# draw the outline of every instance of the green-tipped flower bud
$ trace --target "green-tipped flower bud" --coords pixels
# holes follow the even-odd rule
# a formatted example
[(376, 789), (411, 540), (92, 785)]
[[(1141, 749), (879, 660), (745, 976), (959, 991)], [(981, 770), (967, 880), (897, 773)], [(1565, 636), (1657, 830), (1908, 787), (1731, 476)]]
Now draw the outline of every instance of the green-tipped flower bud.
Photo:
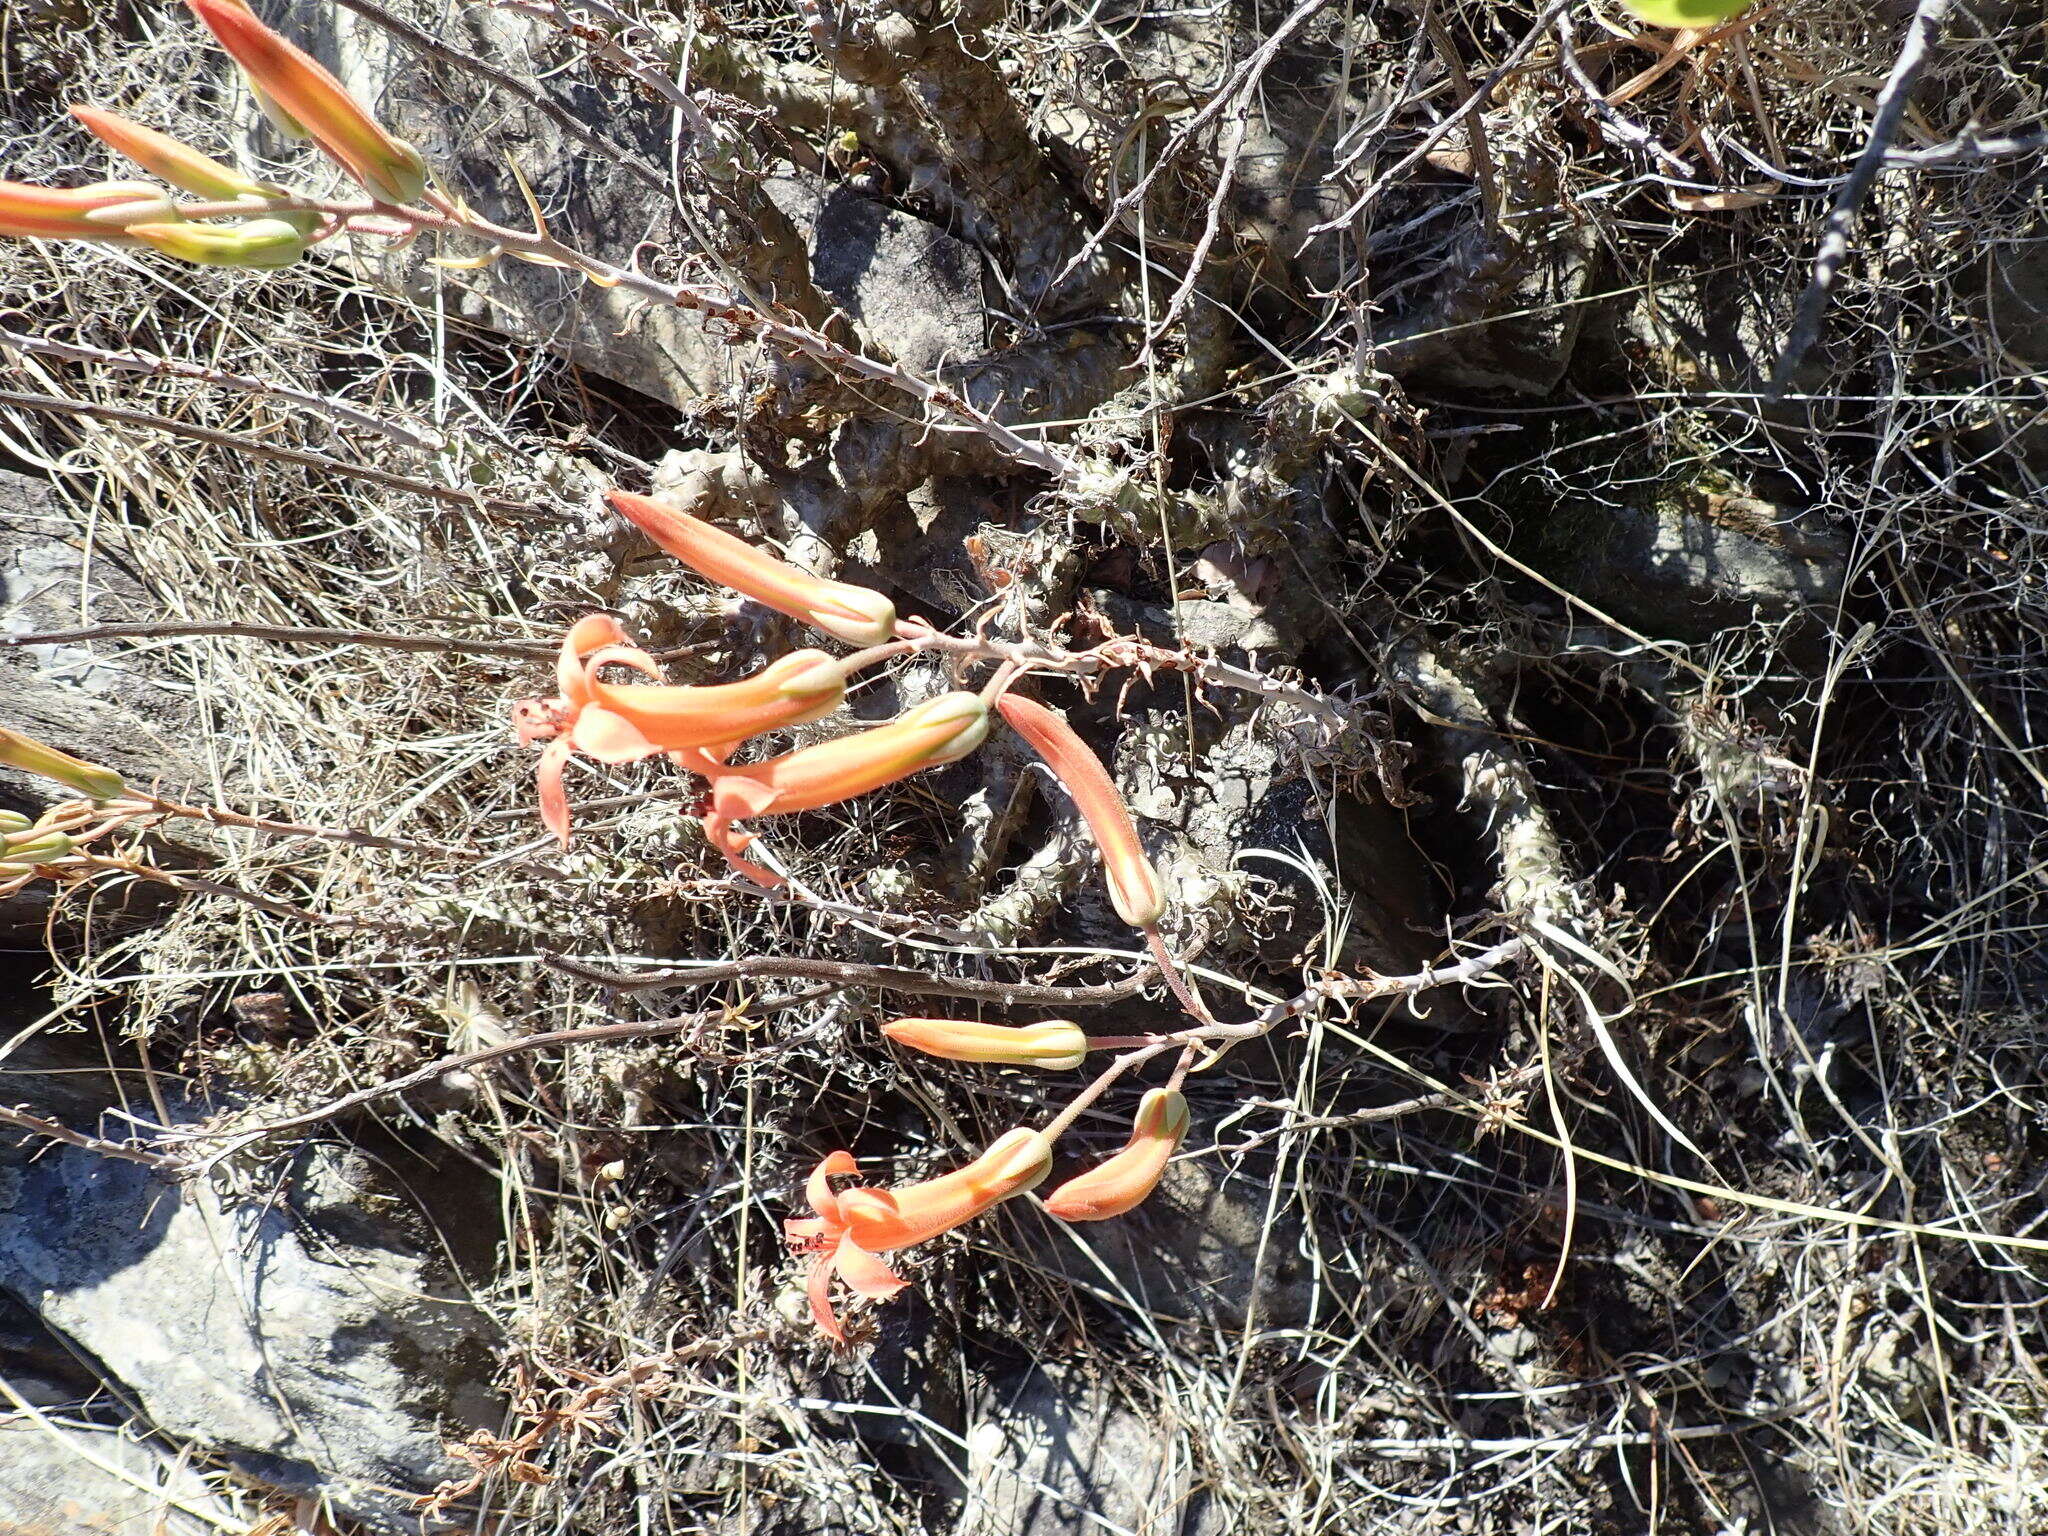
[(261, 218), (224, 226), (184, 222), (128, 225), (127, 232), (175, 258), (195, 265), (263, 269), (284, 267), (296, 262), (306, 249), (306, 236), (297, 226), (279, 218)]
[(81, 760), (26, 735), (0, 727), (0, 765), (15, 767), (62, 783), (95, 800), (116, 799), (126, 792), (126, 786), (120, 775), (111, 769)]

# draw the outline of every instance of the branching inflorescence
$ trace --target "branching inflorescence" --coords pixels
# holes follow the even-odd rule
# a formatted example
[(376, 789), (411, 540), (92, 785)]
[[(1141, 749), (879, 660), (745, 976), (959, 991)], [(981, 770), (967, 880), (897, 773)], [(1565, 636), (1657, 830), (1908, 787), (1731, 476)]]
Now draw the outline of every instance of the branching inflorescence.
[[(1169, 1057), (1170, 1081), (1145, 1092), (1126, 1147), (1048, 1194), (1044, 1208), (1063, 1221), (1102, 1221), (1128, 1212), (1153, 1192), (1190, 1125), (1181, 1083), (1196, 1061), (1263, 1033), (1288, 1014), (1233, 1025), (1217, 1021), (1158, 932), (1171, 901), (1109, 772), (1061, 715), (1013, 690), (1033, 673), (1089, 679), (1109, 668), (1180, 667), (1213, 684), (1292, 704), (1333, 735), (1345, 730), (1345, 709), (1272, 678), (1117, 638), (1082, 652), (945, 635), (921, 620), (900, 618), (884, 594), (816, 576), (665, 502), (615, 489), (610, 501), (659, 546), (705, 577), (855, 648), (847, 655), (801, 648), (736, 681), (687, 687), (663, 682), (661, 664), (605, 613), (579, 618), (561, 640), (555, 695), (515, 704), (512, 724), (521, 743), (544, 744), (537, 769), (541, 820), (565, 848), (572, 832), (564, 769), (574, 754), (613, 766), (662, 757), (706, 785), (697, 813), (706, 838), (744, 879), (777, 888), (786, 878), (746, 856), (757, 838), (749, 823), (847, 802), (976, 751), (1000, 719), (1030, 744), (1071, 796), (1099, 851), (1110, 904), (1145, 940), (1191, 1023), (1177, 1031), (1094, 1037), (1067, 1019), (1017, 1025), (907, 1017), (883, 1027), (890, 1041), (937, 1058), (1067, 1071), (1106, 1051), (1111, 1064), (1042, 1127), (1010, 1129), (964, 1167), (907, 1187), (833, 1187), (860, 1172), (848, 1151), (826, 1155), (808, 1179), (811, 1217), (787, 1223), (788, 1241), (808, 1259), (811, 1312), (828, 1337), (845, 1339), (829, 1295), (835, 1274), (863, 1297), (884, 1300), (906, 1284), (878, 1256), (923, 1243), (1042, 1183), (1058, 1138), (1109, 1085), (1131, 1069)], [(917, 399), (937, 425), (978, 434), (1019, 463), (1068, 479), (1075, 466), (1043, 442), (1021, 436), (938, 383), (851, 350), (800, 319), (712, 287), (672, 284), (586, 256), (554, 240), (538, 217), (530, 233), (489, 223), (435, 185), (418, 152), (383, 129), (324, 68), (233, 0), (187, 1), (242, 69), (263, 108), (286, 133), (312, 140), (370, 195), (367, 203), (313, 199), (244, 175), (159, 132), (93, 106), (73, 109), (90, 132), (164, 182), (110, 181), (68, 190), (0, 182), (0, 235), (145, 245), (189, 264), (281, 268), (347, 230), (410, 240), (423, 233), (474, 236), (486, 250), (442, 265), (478, 265), (504, 257), (567, 269), (658, 303), (686, 307), (842, 375), (890, 385)], [(178, 815), (290, 835), (332, 836), (134, 792), (117, 774), (12, 733), (0, 733), (0, 761), (61, 781), (85, 798), (0, 824), (0, 895), (34, 879), (81, 880), (112, 868), (178, 885), (181, 879), (88, 847), (120, 827)], [(922, 652), (992, 669), (979, 690), (954, 690), (914, 706), (895, 720), (755, 761), (733, 762), (739, 748), (768, 733), (821, 720), (842, 708), (850, 680), (866, 668)]]

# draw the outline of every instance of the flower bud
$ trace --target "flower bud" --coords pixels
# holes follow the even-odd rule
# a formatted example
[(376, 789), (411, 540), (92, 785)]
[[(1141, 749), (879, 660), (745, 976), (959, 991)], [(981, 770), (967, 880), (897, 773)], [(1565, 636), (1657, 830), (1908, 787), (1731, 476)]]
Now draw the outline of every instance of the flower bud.
[(268, 197), (279, 190), (244, 175), (170, 136), (95, 106), (73, 105), (69, 111), (96, 137), (149, 172), (185, 191), (212, 201), (231, 201), (245, 196)]
[(397, 205), (417, 201), (426, 185), (425, 166), (416, 149), (391, 135), (360, 106), (335, 77), (312, 57), (271, 30), (238, 0), (187, 0), (191, 8), (269, 100), (379, 200)]
[(84, 761), (20, 733), (0, 728), (0, 764), (16, 768), (55, 780), (97, 801), (113, 799), (125, 794), (126, 786), (120, 775), (111, 769)]
[(1653, 26), (1677, 29), (1700, 29), (1713, 27), (1745, 10), (1752, 0), (1622, 0), (1627, 9)]
[(1085, 820), (1101, 854), (1108, 893), (1119, 915), (1135, 928), (1147, 929), (1157, 923), (1166, 909), (1165, 891), (1143, 850), (1128, 808), (1098, 757), (1065, 720), (1037, 702), (1006, 692), (996, 705), (1007, 722), (1030, 742), (1071, 796)]
[(162, 188), (143, 182), (109, 181), (78, 188), (56, 189), (0, 180), (0, 236), (51, 239), (83, 239), (116, 242), (126, 238), (121, 227), (132, 219), (175, 217)]
[(1152, 1193), (1189, 1126), (1189, 1110), (1183, 1095), (1174, 1090), (1157, 1089), (1149, 1091), (1141, 1102), (1131, 1137), (1123, 1150), (1096, 1167), (1065, 1182), (1044, 1199), (1047, 1211), (1061, 1220), (1076, 1222), (1108, 1219), (1131, 1210)]
[(11, 863), (33, 865), (51, 862), (75, 852), (76, 844), (67, 834), (51, 831), (31, 834), (19, 839), (9, 838), (0, 844), (0, 858)]
[(871, 589), (821, 578), (761, 550), (703, 520), (644, 496), (616, 490), (607, 493), (614, 506), (664, 550), (707, 578), (856, 646), (880, 644), (894, 636), (896, 616), (892, 601)]
[(907, 1017), (881, 1026), (883, 1035), (900, 1045), (945, 1059), (1065, 1070), (1081, 1065), (1088, 1051), (1087, 1038), (1080, 1026), (1070, 1021), (1057, 1020), (1016, 1027), (964, 1021)]
[(712, 778), (712, 802), (719, 815), (732, 818), (791, 813), (841, 803), (926, 769), (957, 761), (980, 745), (988, 733), (987, 710), (977, 694), (961, 691), (944, 694), (908, 711), (893, 722), (756, 763), (724, 769)]
[(0, 833), (9, 834), (26, 830), (34, 824), (33, 819), (25, 814), (10, 810), (0, 810)]
[(300, 228), (282, 219), (266, 218), (243, 221), (230, 225), (213, 225), (187, 222), (128, 225), (127, 232), (178, 260), (201, 266), (271, 269), (292, 265), (306, 250), (306, 237)]

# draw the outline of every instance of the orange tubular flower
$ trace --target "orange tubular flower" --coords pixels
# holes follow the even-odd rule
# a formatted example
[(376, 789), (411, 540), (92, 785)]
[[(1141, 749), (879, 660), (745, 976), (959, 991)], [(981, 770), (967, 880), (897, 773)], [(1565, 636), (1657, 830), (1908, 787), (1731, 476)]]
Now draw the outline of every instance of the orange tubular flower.
[(599, 681), (600, 668), (617, 662), (658, 678), (660, 670), (646, 652), (630, 644), (618, 622), (602, 614), (580, 619), (565, 638), (558, 664), (559, 697), (525, 700), (514, 706), (514, 723), (520, 742), (548, 741), (538, 771), (543, 822), (567, 845), (570, 817), (562, 777), (570, 753), (579, 752), (607, 764), (629, 763), (657, 753), (715, 748), (720, 754), (753, 735), (819, 718), (837, 708), (844, 696), (844, 675), (839, 661), (820, 650), (804, 650), (782, 657), (750, 678), (731, 684), (703, 686), (619, 686)]
[(1040, 1132), (1018, 1127), (998, 1138), (973, 1163), (940, 1177), (894, 1190), (856, 1188), (839, 1195), (839, 1208), (849, 1239), (869, 1253), (881, 1253), (915, 1245), (957, 1227), (1005, 1200), (1034, 1188), (1051, 1169), (1052, 1146)]
[(1101, 854), (1110, 898), (1120, 916), (1135, 928), (1150, 929), (1164, 913), (1166, 901), (1163, 888), (1140, 843), (1130, 813), (1099, 758), (1060, 716), (1031, 700), (1006, 692), (997, 703), (1005, 720), (1028, 740), (1067, 790), (1086, 821)]
[(808, 1180), (807, 1197), (815, 1217), (784, 1222), (786, 1235), (797, 1251), (812, 1256), (807, 1288), (813, 1318), (825, 1335), (842, 1344), (845, 1336), (830, 1303), (830, 1280), (835, 1273), (860, 1294), (874, 1300), (887, 1300), (908, 1284), (878, 1259), (877, 1254), (919, 1243), (959, 1225), (1005, 1199), (1034, 1187), (1050, 1169), (1051, 1146), (1040, 1133), (1020, 1128), (1000, 1137), (974, 1163), (947, 1175), (895, 1191), (860, 1187), (835, 1195), (829, 1185), (830, 1176), (858, 1174), (858, 1165), (848, 1152), (836, 1151), (821, 1161)]
[(769, 607), (860, 647), (880, 644), (894, 636), (896, 617), (891, 600), (869, 589), (820, 578), (760, 550), (709, 523), (644, 496), (615, 490), (607, 493), (614, 506), (664, 550), (704, 576)]
[(278, 194), (280, 189), (257, 182), (168, 135), (99, 108), (86, 105), (72, 105), (71, 114), (104, 143), (156, 176), (187, 192), (215, 201), (231, 201), (246, 196), (264, 197)]
[(133, 220), (161, 219), (170, 215), (170, 205), (160, 187), (140, 182), (105, 182), (77, 188), (59, 189), (0, 180), (0, 236), (48, 239), (85, 239), (119, 243), (128, 239), (121, 225), (129, 220), (107, 211), (133, 209)]
[(415, 201), (426, 187), (425, 167), (417, 151), (378, 125), (335, 78), (312, 57), (268, 28), (238, 0), (187, 0), (190, 7), (264, 94), (379, 200), (399, 205)]
[(953, 1060), (1038, 1067), (1052, 1071), (1079, 1067), (1088, 1052), (1087, 1038), (1080, 1026), (1069, 1021), (1057, 1020), (1016, 1027), (955, 1020), (908, 1018), (882, 1025), (882, 1034), (897, 1044), (935, 1056)]
[(710, 809), (703, 822), (707, 837), (739, 872), (767, 887), (781, 885), (780, 877), (739, 857), (752, 838), (731, 825), (742, 818), (801, 812), (853, 799), (922, 770), (959, 760), (980, 745), (989, 730), (986, 709), (977, 694), (953, 691), (911, 709), (891, 723), (749, 765), (727, 767), (714, 756), (701, 753), (683, 755), (682, 764), (710, 777)]
[(1183, 1095), (1173, 1090), (1156, 1089), (1147, 1093), (1141, 1102), (1132, 1134), (1125, 1148), (1096, 1167), (1064, 1183), (1045, 1198), (1046, 1209), (1057, 1218), (1070, 1222), (1103, 1220), (1126, 1213), (1151, 1195), (1189, 1126), (1189, 1110)]

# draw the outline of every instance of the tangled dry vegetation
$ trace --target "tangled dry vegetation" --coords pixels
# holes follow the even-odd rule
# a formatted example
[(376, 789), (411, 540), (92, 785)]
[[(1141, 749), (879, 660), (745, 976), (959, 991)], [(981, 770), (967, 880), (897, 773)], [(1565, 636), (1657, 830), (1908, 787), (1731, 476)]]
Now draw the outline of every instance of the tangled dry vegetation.
[[(2037, 674), (2048, 655), (2048, 209), (2042, 189), (2048, 33), (2027, 4), (1769, 2), (1683, 47), (1606, 1), (618, 9), (596, 0), (447, 8), (341, 0), (274, 19), (355, 39), (402, 131), (492, 218), (521, 221), (509, 157), (557, 226), (661, 277), (752, 292), (880, 357), (888, 323), (805, 266), (820, 199), (852, 197), (928, 221), (976, 254), (983, 350), (903, 364), (1022, 433), (1024, 455), (895, 388), (737, 336), (716, 341), (541, 268), (438, 272), (365, 236), (278, 274), (203, 272), (123, 249), (3, 244), (6, 454), (62, 497), (74, 540), (136, 584), (76, 617), (145, 628), (84, 641), (173, 700), (167, 792), (386, 843), (213, 830), (151, 855), (185, 884), (168, 903), (104, 879), (56, 901), (48, 1035), (80, 1031), (232, 1130), (315, 1110), (448, 1056), (585, 1026), (650, 1025), (438, 1075), (240, 1148), (206, 1177), (271, 1190), (306, 1138), (373, 1144), (411, 1186), (501, 1336), (504, 1415), (450, 1460), (440, 1519), (529, 1531), (2038, 1531), (2048, 1519), (2042, 874), (2048, 855)], [(1184, 662), (1044, 685), (1112, 761), (1177, 897), (1167, 930), (1226, 1020), (1291, 1012), (1188, 1085), (1197, 1128), (1158, 1203), (1116, 1224), (1063, 1230), (1024, 1200), (916, 1255), (917, 1297), (855, 1314), (850, 1353), (820, 1346), (779, 1228), (810, 1166), (839, 1145), (904, 1179), (946, 1167), (1049, 1104), (1041, 1077), (905, 1059), (875, 1034), (896, 1013), (1039, 1019), (1019, 989), (1064, 988), (1130, 1033), (1173, 1016), (1091, 879), (1086, 841), (1019, 751), (1001, 749), (775, 830), (795, 895), (736, 884), (686, 816), (689, 782), (661, 767), (583, 772), (574, 849), (544, 837), (505, 706), (544, 688), (551, 645), (578, 614), (616, 612), (687, 681), (734, 677), (798, 633), (652, 557), (595, 491), (674, 490), (955, 632), (1079, 646), (1135, 635)], [(60, 105), (93, 99), (223, 153), (263, 141), (183, 13), (41, 0), (8, 13), (5, 172), (55, 184), (107, 174)], [(1828, 216), (1913, 37), (1929, 44), (1810, 347), (1781, 369)], [(854, 712), (876, 720), (945, 686), (944, 658), (918, 657), (862, 690)], [(1468, 981), (1371, 1000), (1329, 984), (1485, 954)], [(1120, 1142), (1136, 1088), (1081, 1122), (1084, 1144)], [(906, 968), (928, 982), (850, 985), (808, 962)], [(1275, 680), (1262, 694), (1189, 669), (1209, 660)]]

